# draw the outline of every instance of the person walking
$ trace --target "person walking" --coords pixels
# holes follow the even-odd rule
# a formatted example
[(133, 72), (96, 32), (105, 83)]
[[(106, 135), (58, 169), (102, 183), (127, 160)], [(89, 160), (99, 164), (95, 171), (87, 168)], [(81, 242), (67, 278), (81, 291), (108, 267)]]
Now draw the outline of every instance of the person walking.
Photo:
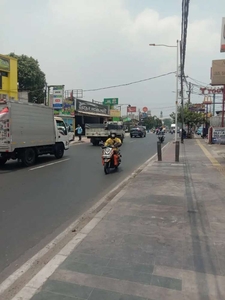
[(77, 132), (79, 139), (80, 142), (81, 140), (81, 138), (83, 130), (81, 126), (78, 124), (77, 128), (75, 129)]

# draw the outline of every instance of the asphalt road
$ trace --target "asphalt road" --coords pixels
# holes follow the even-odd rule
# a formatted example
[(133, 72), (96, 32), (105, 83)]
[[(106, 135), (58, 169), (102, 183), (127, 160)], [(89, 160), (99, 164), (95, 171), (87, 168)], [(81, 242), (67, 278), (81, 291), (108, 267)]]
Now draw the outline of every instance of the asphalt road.
[[(98, 201), (102, 197), (124, 179), (149, 158), (156, 153), (156, 148), (157, 136), (150, 134), (145, 138), (139, 138), (131, 139), (127, 136), (121, 149), (122, 156), (122, 164), (118, 171), (106, 176), (103, 171), (101, 163), (101, 148), (86, 144), (71, 146), (70, 150), (66, 152), (64, 157), (60, 163), (49, 156), (40, 158), (38, 164), (34, 166), (34, 169), (18, 167), (17, 163), (9, 163), (0, 169), (0, 201), (1, 205), (0, 230), (0, 282), (7, 275), (26, 261), (42, 248), (78, 217)], [(172, 139), (172, 135), (167, 135), (166, 142)]]

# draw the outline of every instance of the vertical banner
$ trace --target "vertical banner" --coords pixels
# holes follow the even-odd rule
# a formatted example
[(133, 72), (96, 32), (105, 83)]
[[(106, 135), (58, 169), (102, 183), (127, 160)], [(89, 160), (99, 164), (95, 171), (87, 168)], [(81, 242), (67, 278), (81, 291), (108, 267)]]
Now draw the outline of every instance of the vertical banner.
[(63, 105), (64, 97), (64, 85), (62, 86), (54, 86), (53, 89), (53, 107), (54, 109), (58, 109), (61, 110)]
[(225, 52), (225, 17), (223, 19), (222, 17), (222, 22), (221, 37), (221, 47), (220, 52)]

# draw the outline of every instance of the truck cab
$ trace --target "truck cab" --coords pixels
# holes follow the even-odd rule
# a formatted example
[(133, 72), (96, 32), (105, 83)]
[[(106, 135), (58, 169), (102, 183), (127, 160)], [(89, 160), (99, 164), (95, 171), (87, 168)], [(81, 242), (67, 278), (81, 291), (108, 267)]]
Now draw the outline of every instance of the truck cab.
[(54, 117), (55, 123), (56, 141), (56, 143), (61, 142), (64, 144), (64, 149), (67, 150), (69, 149), (69, 138), (68, 131), (64, 122), (62, 118), (58, 117)]

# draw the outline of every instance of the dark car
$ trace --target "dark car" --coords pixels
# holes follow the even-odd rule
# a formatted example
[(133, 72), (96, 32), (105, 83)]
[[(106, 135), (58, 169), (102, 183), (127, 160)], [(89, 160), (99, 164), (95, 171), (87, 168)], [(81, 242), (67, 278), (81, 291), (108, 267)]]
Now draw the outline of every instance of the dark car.
[(146, 129), (142, 126), (137, 126), (133, 128), (131, 128), (130, 132), (130, 136), (131, 138), (136, 137), (142, 137), (140, 138), (145, 137), (146, 137)]

